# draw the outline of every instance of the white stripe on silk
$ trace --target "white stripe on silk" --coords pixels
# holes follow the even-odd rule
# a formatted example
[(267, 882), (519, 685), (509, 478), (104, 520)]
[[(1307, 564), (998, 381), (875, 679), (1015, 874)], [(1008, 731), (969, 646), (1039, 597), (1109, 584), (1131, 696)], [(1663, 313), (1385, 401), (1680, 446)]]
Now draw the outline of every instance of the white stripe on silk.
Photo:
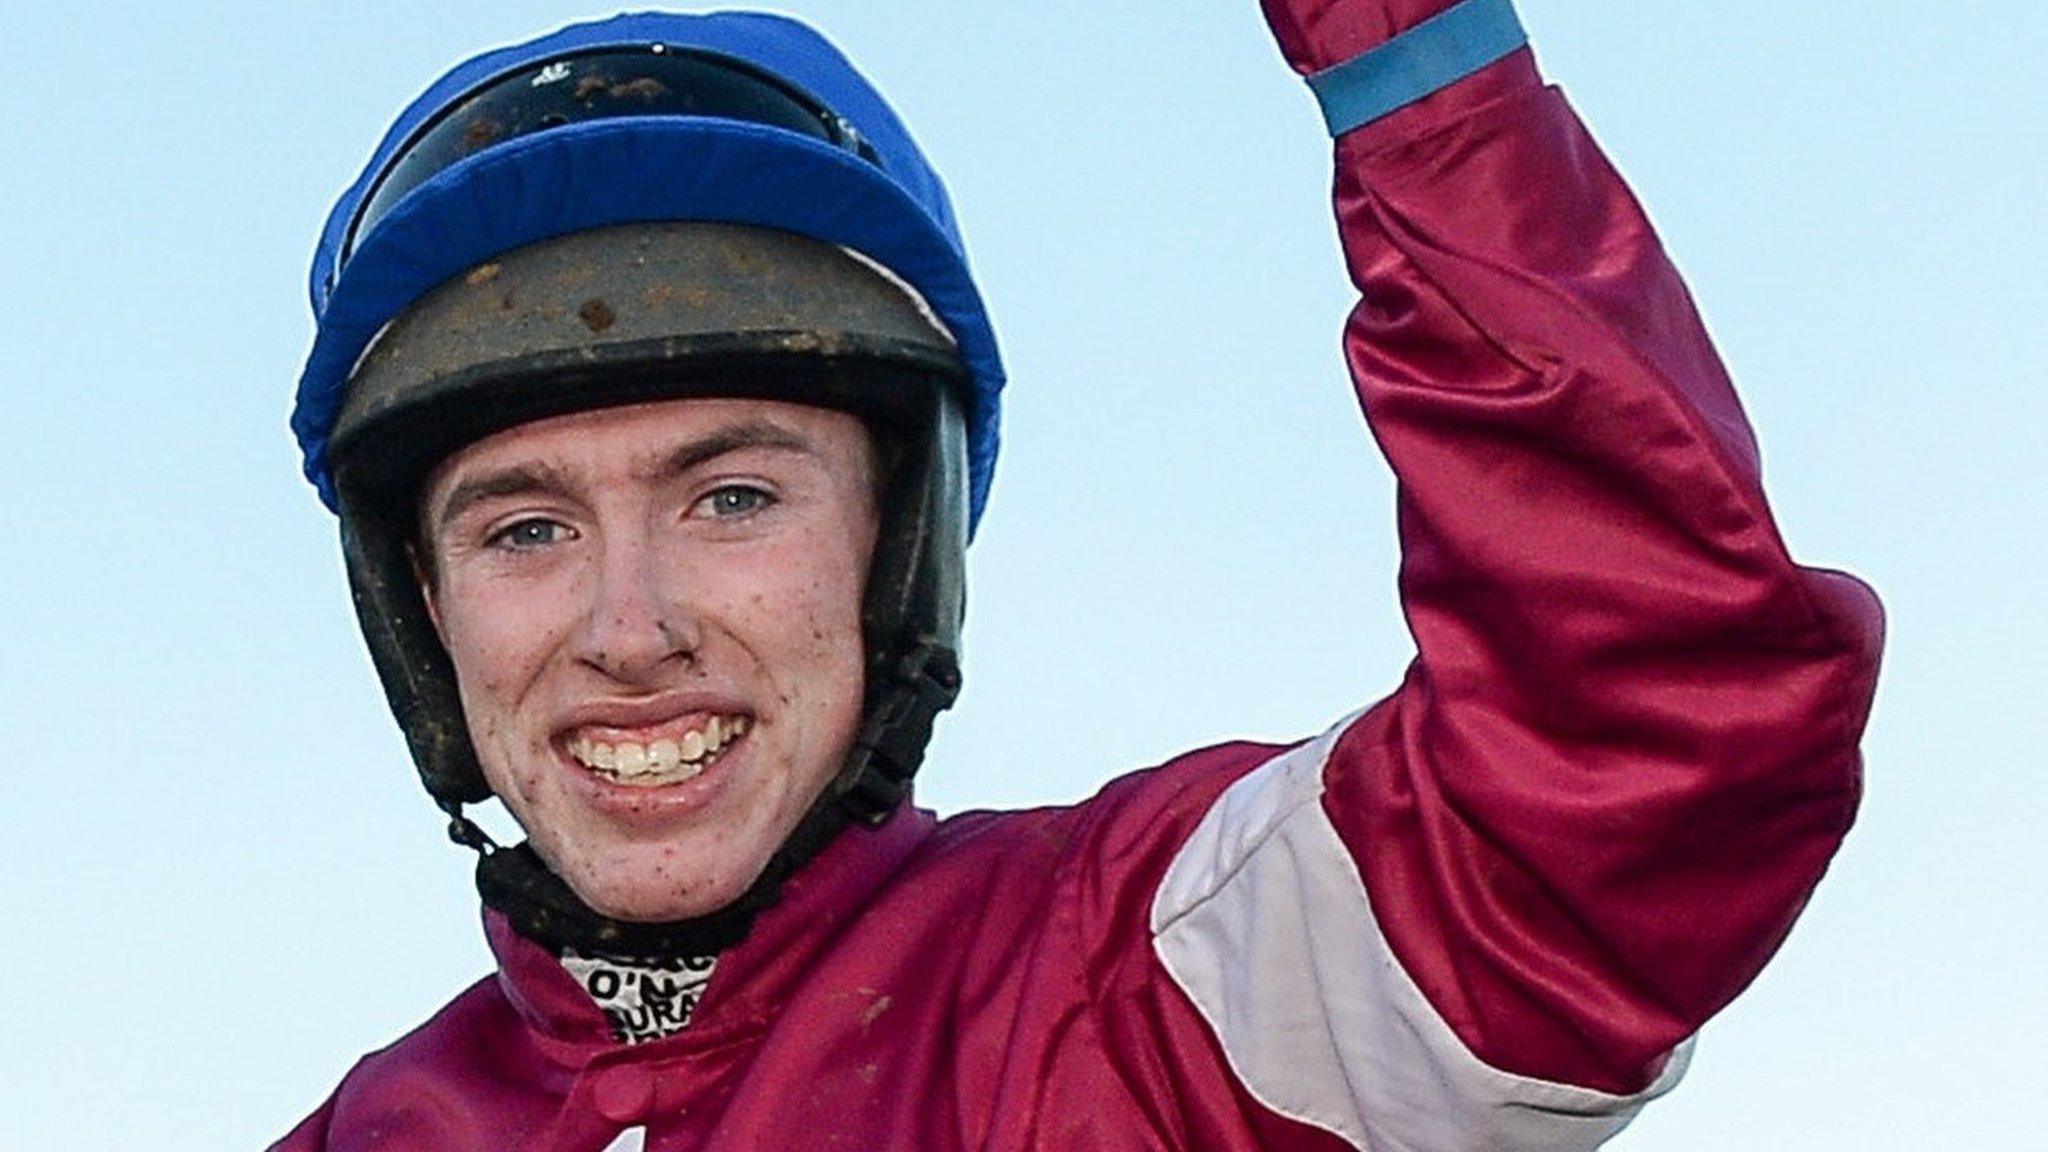
[(644, 1152), (646, 1144), (646, 1127), (636, 1126), (622, 1130), (618, 1135), (606, 1148), (603, 1152)]
[(1673, 1088), (1689, 1062), (1692, 1040), (1675, 1050), (1656, 1082), (1639, 1095), (1621, 1096), (1518, 1076), (1487, 1066), (1466, 1048), (1396, 960), (1378, 926), (1360, 873), (1321, 806), (1323, 767), (1353, 715), (1310, 743), (1282, 754), (1227, 788), (1175, 858), (1152, 904), (1151, 923), (1156, 954), (1211, 1027), (1233, 1071), (1255, 1099), (1280, 1115), (1326, 1130), (1367, 1152), (1576, 1152), (1595, 1148), (1625, 1126), (1647, 1101)]

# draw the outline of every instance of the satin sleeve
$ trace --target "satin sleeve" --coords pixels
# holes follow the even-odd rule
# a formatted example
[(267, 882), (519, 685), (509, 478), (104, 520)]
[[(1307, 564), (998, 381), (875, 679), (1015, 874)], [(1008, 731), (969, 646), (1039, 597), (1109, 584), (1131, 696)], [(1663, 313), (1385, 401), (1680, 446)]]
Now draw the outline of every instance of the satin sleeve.
[[(1757, 442), (1687, 290), (1643, 212), (1563, 95), (1544, 85), (1526, 48), (1335, 140), (1334, 206), (1349, 274), (1361, 297), (1344, 330), (1344, 353), (1370, 428), (1398, 478), (1399, 592), (1418, 655), (1394, 696), (1346, 726), (1323, 764), (1319, 805), (1369, 896), (1377, 932), (1432, 1011), (1481, 1063), (1506, 1073), (1611, 1093), (1638, 1093), (1664, 1073), (1674, 1050), (1751, 980), (1784, 938), (1851, 823), (1860, 787), (1859, 741), (1873, 693), (1883, 621), (1875, 595), (1851, 577), (1794, 563), (1764, 501)], [(1323, 71), (1443, 11), (1442, 4), (1269, 0), (1263, 5), (1284, 53), (1301, 73)]]

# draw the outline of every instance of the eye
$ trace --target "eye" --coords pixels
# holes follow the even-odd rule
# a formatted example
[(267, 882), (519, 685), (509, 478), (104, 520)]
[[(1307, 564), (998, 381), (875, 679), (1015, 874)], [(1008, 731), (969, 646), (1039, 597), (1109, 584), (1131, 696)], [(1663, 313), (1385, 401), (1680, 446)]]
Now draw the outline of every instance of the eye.
[(774, 496), (758, 487), (744, 484), (730, 484), (719, 487), (704, 496), (692, 507), (692, 514), (711, 518), (728, 520), (744, 518), (765, 510), (777, 502)]
[(573, 533), (567, 526), (555, 521), (535, 517), (517, 521), (494, 532), (487, 541), (491, 546), (517, 551), (534, 550), (562, 542), (572, 537)]

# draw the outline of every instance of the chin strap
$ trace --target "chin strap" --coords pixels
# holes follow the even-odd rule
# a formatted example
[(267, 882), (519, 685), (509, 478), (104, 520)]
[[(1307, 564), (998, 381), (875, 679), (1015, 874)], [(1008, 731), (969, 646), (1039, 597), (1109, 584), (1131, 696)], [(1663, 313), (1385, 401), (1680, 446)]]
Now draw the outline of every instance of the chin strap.
[(924, 636), (890, 665), (880, 670), (866, 721), (847, 762), (819, 803), (835, 797), (847, 816), (872, 827), (883, 823), (908, 794), (911, 781), (921, 764), (937, 716), (956, 701), (962, 681), (955, 652)]
[(487, 853), (477, 862), (476, 885), (485, 904), (506, 916), (514, 930), (559, 955), (565, 949), (643, 960), (714, 955), (743, 940), (759, 911), (773, 903), (779, 894), (779, 881), (769, 886), (759, 881), (731, 905), (704, 916), (673, 922), (630, 922), (607, 917), (586, 905), (540, 858), (528, 843)]
[(747, 890), (731, 904), (703, 916), (668, 923), (620, 921), (591, 909), (541, 860), (528, 843), (502, 849), (450, 799), (439, 803), (450, 818), (450, 840), (479, 853), (476, 881), (484, 905), (504, 914), (517, 933), (558, 953), (566, 948), (639, 959), (716, 955), (741, 941), (760, 912), (779, 901), (783, 882), (822, 851), (850, 823), (879, 826), (898, 810), (908, 795), (938, 714), (955, 702), (962, 682), (954, 651), (926, 637), (878, 671), (871, 683), (868, 717), (845, 764)]

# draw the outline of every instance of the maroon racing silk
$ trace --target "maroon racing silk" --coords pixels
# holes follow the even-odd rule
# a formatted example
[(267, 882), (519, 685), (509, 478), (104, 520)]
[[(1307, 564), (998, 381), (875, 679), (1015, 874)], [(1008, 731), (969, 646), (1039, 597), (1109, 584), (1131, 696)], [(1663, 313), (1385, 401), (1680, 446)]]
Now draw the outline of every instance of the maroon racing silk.
[[(500, 968), (411, 1035), (358, 1064), (331, 1099), (278, 1146), (288, 1152), (600, 1152), (604, 1149), (1094, 1149), (1593, 1148), (1678, 1077), (1693, 1033), (1757, 974), (1803, 906), (1852, 819), (1882, 623), (1875, 597), (1849, 577), (1794, 565), (1764, 503), (1753, 436), (1683, 286), (1627, 189), (1525, 51), (1337, 141), (1335, 203), (1349, 270), (1361, 294), (1345, 346), (1372, 431), (1399, 478), (1400, 590), (1419, 655), (1395, 695), (1296, 748), (1227, 744), (1122, 779), (1077, 807), (935, 819), (908, 807), (879, 829), (850, 831), (800, 874), (747, 940), (720, 958), (687, 1029), (640, 1045), (618, 1044), (598, 1007), (555, 957), (485, 918)], [(1266, 0), (1282, 48), (1303, 72), (1338, 62), (1445, 6)]]

